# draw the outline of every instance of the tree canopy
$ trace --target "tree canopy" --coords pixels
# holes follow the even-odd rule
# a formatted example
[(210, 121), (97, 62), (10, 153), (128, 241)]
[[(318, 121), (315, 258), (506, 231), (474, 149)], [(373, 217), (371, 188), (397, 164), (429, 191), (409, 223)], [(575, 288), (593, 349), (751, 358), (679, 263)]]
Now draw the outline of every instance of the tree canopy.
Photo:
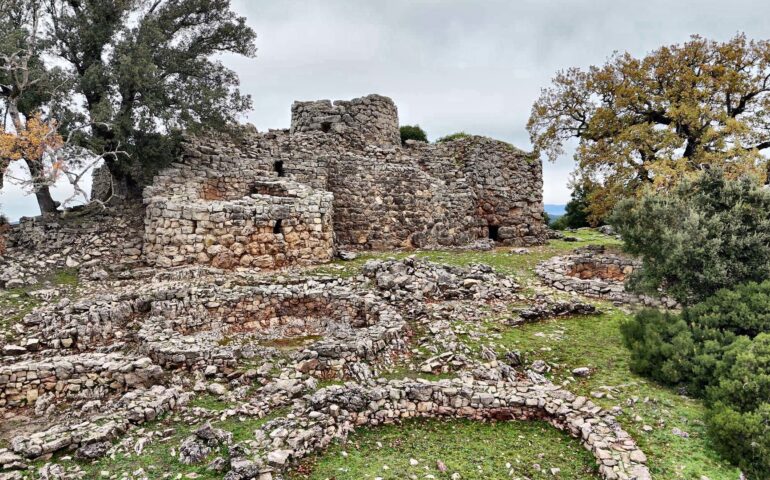
[(559, 72), (535, 103), (527, 127), (536, 151), (553, 160), (564, 153), (565, 143), (575, 138), (578, 142), (575, 158), (577, 163), (576, 181), (593, 186), (588, 195), (589, 220), (596, 224), (608, 214), (619, 199), (637, 194), (646, 187), (663, 188), (672, 186), (708, 165), (720, 166), (728, 177), (735, 178), (747, 173), (764, 182), (767, 160), (760, 153), (770, 148), (770, 40), (750, 41), (742, 34), (722, 43), (695, 36), (683, 44), (662, 47), (639, 59), (627, 53), (615, 54), (602, 66), (593, 66), (586, 70), (574, 68)]
[(418, 125), (405, 125), (400, 127), (400, 135), (402, 144), (405, 144), (407, 140), (414, 140), (418, 141), (427, 142), (428, 140), (426, 132)]
[[(0, 41), (0, 105), (6, 113), (3, 122), (5, 136), (21, 133), (26, 121), (35, 116), (48, 125), (56, 125), (63, 142), (58, 158), (91, 156), (103, 159), (115, 179), (122, 183), (124, 192), (136, 194), (158, 168), (173, 160), (177, 152), (179, 131), (206, 128), (223, 128), (251, 107), (250, 97), (240, 94), (237, 75), (218, 60), (216, 56), (226, 53), (254, 56), (256, 33), (231, 9), (230, 0), (0, 0), (0, 25), (5, 36)], [(47, 192), (49, 186), (39, 181), (34, 190)], [(6, 125), (5, 117), (11, 115), (13, 123)], [(10, 162), (3, 157), (3, 169)]]

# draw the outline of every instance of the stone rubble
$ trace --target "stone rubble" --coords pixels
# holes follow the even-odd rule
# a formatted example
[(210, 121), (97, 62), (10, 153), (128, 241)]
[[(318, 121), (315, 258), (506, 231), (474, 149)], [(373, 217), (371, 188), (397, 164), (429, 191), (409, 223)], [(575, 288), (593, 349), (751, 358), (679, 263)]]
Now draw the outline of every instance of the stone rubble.
[[(590, 304), (539, 297), (526, 307), (510, 310), (507, 305), (522, 302), (519, 284), (486, 266), (450, 267), (411, 257), (366, 262), (358, 276), (346, 280), (323, 277), (277, 276), (205, 266), (111, 270), (106, 279), (94, 268), (85, 293), (72, 300), (67, 290), (36, 291), (43, 305), (23, 317), (12, 341), (0, 345), (0, 415), (26, 410), (31, 416), (50, 419), (47, 426), (13, 438), (8, 449), (0, 449), (0, 470), (29, 471), (29, 464), (59, 452), (68, 452), (85, 462), (125, 449), (120, 440), (141, 425), (171, 412), (205, 424), (175, 446), (173, 455), (183, 464), (198, 464), (224, 446), (230, 455), (216, 458), (206, 466), (229, 479), (280, 479), (306, 455), (323, 450), (333, 439), (344, 439), (354, 428), (397, 422), (412, 417), (454, 417), (481, 420), (542, 419), (580, 439), (597, 459), (603, 479), (650, 479), (644, 455), (608, 412), (553, 385), (543, 375), (551, 366), (537, 360), (526, 368), (519, 352), (500, 351), (472, 326), (490, 315), (512, 324), (555, 316), (594, 313)], [(204, 422), (214, 416), (259, 418), (291, 405), (291, 412), (260, 426), (252, 439), (237, 443), (224, 431)], [(452, 381), (384, 380), (379, 376), (397, 362), (408, 362), (418, 346), (428, 353), (410, 368), (421, 372), (457, 375)], [(198, 417), (200, 409), (186, 405), (195, 393), (205, 393), (237, 406)], [(36, 470), (39, 478), (83, 479), (84, 472), (49, 462)], [(343, 379), (349, 382), (318, 390), (318, 380)], [(463, 333), (480, 342), (475, 354), (458, 336)], [(72, 409), (69, 416), (56, 415), (57, 406)], [(131, 447), (140, 455), (145, 438)]]
[(87, 275), (106, 266), (117, 269), (130, 267), (142, 263), (142, 237), (141, 212), (135, 208), (126, 207), (113, 211), (99, 211), (80, 217), (76, 212), (65, 218), (47, 216), (32, 218), (24, 218), (8, 232), (6, 255), (0, 254), (0, 288), (8, 289), (39, 284), (53, 272), (63, 269), (77, 269)]
[(503, 142), (477, 136), (436, 144), (410, 142), (401, 146), (396, 106), (391, 99), (374, 94), (349, 101), (296, 102), (292, 107), (291, 128), (260, 133), (246, 127), (228, 134), (188, 137), (182, 160), (159, 173), (144, 193), (145, 215), (144, 254), (149, 265), (174, 266), (194, 263), (226, 268), (270, 269), (288, 265), (331, 261), (335, 249), (382, 249), (404, 247), (483, 245), (490, 249), (495, 243), (525, 245), (542, 244), (546, 237), (542, 214), (542, 166), (539, 160)]

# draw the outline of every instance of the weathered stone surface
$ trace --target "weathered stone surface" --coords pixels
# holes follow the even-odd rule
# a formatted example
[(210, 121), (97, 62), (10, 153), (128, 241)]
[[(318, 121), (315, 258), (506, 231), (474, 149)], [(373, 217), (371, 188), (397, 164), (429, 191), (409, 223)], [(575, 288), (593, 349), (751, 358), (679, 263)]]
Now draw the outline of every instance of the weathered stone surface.
[(167, 266), (200, 263), (222, 268), (270, 269), (289, 265), (330, 261), (335, 245), (351, 249), (376, 249), (438, 245), (461, 246), (484, 240), (523, 245), (543, 243), (546, 234), (542, 219), (542, 168), (539, 160), (505, 143), (478, 136), (434, 145), (413, 142), (401, 147), (396, 106), (386, 97), (372, 95), (349, 101), (296, 102), (292, 108), (292, 128), (259, 134), (245, 128), (237, 135), (189, 137), (182, 161), (161, 172), (144, 192), (145, 212), (144, 256), (151, 265)]
[(624, 282), (633, 271), (641, 266), (641, 261), (620, 254), (612, 253), (606, 253), (603, 246), (589, 246), (577, 249), (569, 255), (554, 257), (539, 264), (536, 268), (536, 272), (543, 282), (559, 290), (574, 292), (593, 297), (606, 298), (617, 303), (634, 304), (641, 304), (649, 306), (657, 306), (664, 305), (670, 307), (676, 306), (676, 302), (664, 297), (659, 299), (626, 291)]
[[(478, 420), (514, 420), (541, 419), (579, 439), (598, 461), (600, 475), (606, 479), (646, 480), (650, 478), (644, 455), (612, 415), (586, 400), (549, 383), (539, 385), (524, 381), (510, 381), (488, 382), (467, 378), (437, 381), (407, 380), (362, 384), (351, 383), (321, 389), (302, 402), (297, 403), (291, 415), (271, 421), (260, 427), (255, 436), (258, 449), (251, 465), (268, 463), (280, 473), (306, 456), (324, 448), (335, 439), (344, 440), (353, 428), (394, 423), (417, 417), (457, 417)], [(226, 478), (236, 480), (258, 478), (253, 472), (241, 473), (233, 468)]]

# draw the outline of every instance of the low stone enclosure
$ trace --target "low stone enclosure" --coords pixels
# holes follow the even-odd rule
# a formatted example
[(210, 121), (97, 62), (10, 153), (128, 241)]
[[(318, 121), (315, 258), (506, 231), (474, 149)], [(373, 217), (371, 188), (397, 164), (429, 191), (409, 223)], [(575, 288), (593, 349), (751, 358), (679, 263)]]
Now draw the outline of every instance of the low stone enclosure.
[(640, 261), (621, 254), (606, 252), (604, 246), (590, 246), (577, 249), (568, 255), (553, 257), (537, 265), (536, 272), (543, 282), (559, 290), (578, 293), (583, 295), (607, 299), (620, 304), (636, 304), (648, 306), (665, 306), (671, 308), (676, 306), (676, 301), (664, 297), (658, 298), (633, 293), (626, 291), (625, 282), (634, 270), (641, 267)]
[(145, 213), (144, 256), (150, 265), (173, 266), (195, 263), (223, 267), (275, 268), (287, 265), (325, 262), (332, 258), (335, 248), (384, 249), (401, 247), (460, 246), (485, 238), (502, 244), (535, 245), (546, 240), (542, 214), (542, 168), (539, 159), (502, 142), (478, 136), (436, 144), (410, 141), (401, 146), (396, 105), (387, 97), (371, 95), (349, 101), (294, 102), (290, 129), (259, 133), (246, 127), (224, 134), (188, 138), (182, 160), (161, 172), (144, 192)]
[[(269, 345), (276, 340), (307, 337), (315, 341), (300, 355), (305, 373), (311, 370), (320, 377), (346, 377), (345, 365), (372, 359), (388, 347), (402, 347), (402, 337), (407, 333), (404, 321), (394, 309), (370, 293), (358, 291), (344, 282), (333, 280), (300, 280), (272, 283), (246, 276), (225, 287), (216, 276), (202, 276), (188, 280), (175, 280), (111, 295), (101, 295), (72, 304), (64, 302), (34, 312), (23, 319), (31, 334), (14, 346), (18, 361), (42, 351), (50, 352), (87, 351), (129, 343), (135, 345), (140, 353), (165, 369), (203, 369), (209, 366), (228, 368), (235, 366), (240, 359), (254, 358), (263, 353), (261, 345)], [(37, 362), (17, 361), (12, 369), (34, 372), (40, 368)], [(51, 361), (66, 362), (67, 358), (52, 357)], [(95, 373), (85, 367), (82, 372)]]
[(601, 478), (651, 480), (645, 455), (611, 415), (584, 397), (578, 397), (551, 384), (537, 384), (526, 380), (491, 382), (467, 378), (436, 381), (400, 380), (362, 385), (352, 383), (323, 389), (296, 405), (291, 416), (268, 422), (255, 433), (256, 445), (259, 451), (255, 459), (235, 462), (231, 471), (225, 478), (229, 480), (243, 480), (255, 478), (262, 480), (283, 479), (282, 473), (306, 456), (326, 447), (335, 439), (344, 439), (355, 428), (393, 423), (416, 417), (449, 417), (479, 420), (516, 420), (541, 419), (579, 439), (598, 461)]
[[(277, 408), (291, 406), (291, 412), (261, 426), (250, 440), (230, 444), (225, 479), (278, 479), (310, 453), (321, 451), (335, 439), (344, 440), (354, 428), (397, 422), (414, 417), (448, 417), (487, 420), (541, 419), (577, 438), (595, 456), (602, 479), (651, 479), (644, 454), (611, 415), (585, 398), (573, 396), (517, 362), (498, 361), (494, 352), (484, 351), (485, 364), (456, 350), (457, 338), (447, 322), (430, 320), (430, 311), (444, 318), (453, 307), (468, 308), (477, 316), (481, 305), (507, 304), (518, 299), (518, 285), (484, 265), (453, 267), (408, 258), (367, 261), (358, 277), (348, 280), (319, 277), (286, 279), (198, 266), (162, 270), (136, 269), (129, 276), (74, 302), (65, 298), (25, 315), (16, 343), (3, 345), (0, 361), (0, 414), (24, 410), (35, 417), (54, 415), (62, 401), (70, 404), (69, 414), (42, 430), (12, 438), (9, 450), (0, 449), (1, 468), (22, 468), (31, 459), (61, 451), (73, 451), (79, 459), (93, 459), (105, 455), (128, 430), (166, 413), (185, 408), (194, 390), (247, 399), (229, 415), (261, 417)], [(400, 358), (407, 360), (414, 348), (412, 325), (428, 326), (429, 351), (445, 352), (425, 361), (437, 365), (439, 371), (456, 373), (454, 380), (384, 380), (377, 370)], [(583, 311), (585, 307), (541, 300), (537, 312)], [(285, 362), (276, 345), (286, 341), (297, 343)], [(317, 389), (318, 379), (346, 379), (346, 384)], [(182, 451), (197, 451), (194, 437), (185, 441)], [(536, 316), (534, 310), (521, 313), (524, 319)]]

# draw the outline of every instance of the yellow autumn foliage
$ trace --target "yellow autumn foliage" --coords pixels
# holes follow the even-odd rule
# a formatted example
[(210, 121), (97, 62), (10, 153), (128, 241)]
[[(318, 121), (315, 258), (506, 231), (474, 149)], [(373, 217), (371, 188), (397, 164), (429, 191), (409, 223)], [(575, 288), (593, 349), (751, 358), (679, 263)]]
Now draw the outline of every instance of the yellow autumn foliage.
[[(2, 161), (2, 170), (5, 171), (11, 162), (21, 160), (36, 162), (42, 162), (46, 153), (57, 150), (63, 145), (64, 141), (57, 131), (57, 125), (55, 121), (44, 121), (39, 113), (27, 119), (25, 127), (17, 132), (0, 132), (0, 161)], [(52, 168), (56, 169), (60, 166), (55, 161)]]
[(528, 128), (535, 151), (554, 161), (565, 152), (565, 144), (575, 138), (579, 142), (575, 155), (576, 167), (574, 183), (587, 191), (589, 222), (596, 224), (604, 220), (621, 199), (635, 197), (649, 190), (664, 191), (709, 169), (720, 169), (729, 179), (748, 175), (760, 182), (766, 181), (768, 165), (770, 141), (770, 40), (750, 40), (740, 34), (725, 42), (717, 42), (695, 36), (683, 44), (662, 47), (639, 59), (627, 53), (613, 55), (605, 64), (584, 70), (574, 68), (558, 73), (533, 106)]

